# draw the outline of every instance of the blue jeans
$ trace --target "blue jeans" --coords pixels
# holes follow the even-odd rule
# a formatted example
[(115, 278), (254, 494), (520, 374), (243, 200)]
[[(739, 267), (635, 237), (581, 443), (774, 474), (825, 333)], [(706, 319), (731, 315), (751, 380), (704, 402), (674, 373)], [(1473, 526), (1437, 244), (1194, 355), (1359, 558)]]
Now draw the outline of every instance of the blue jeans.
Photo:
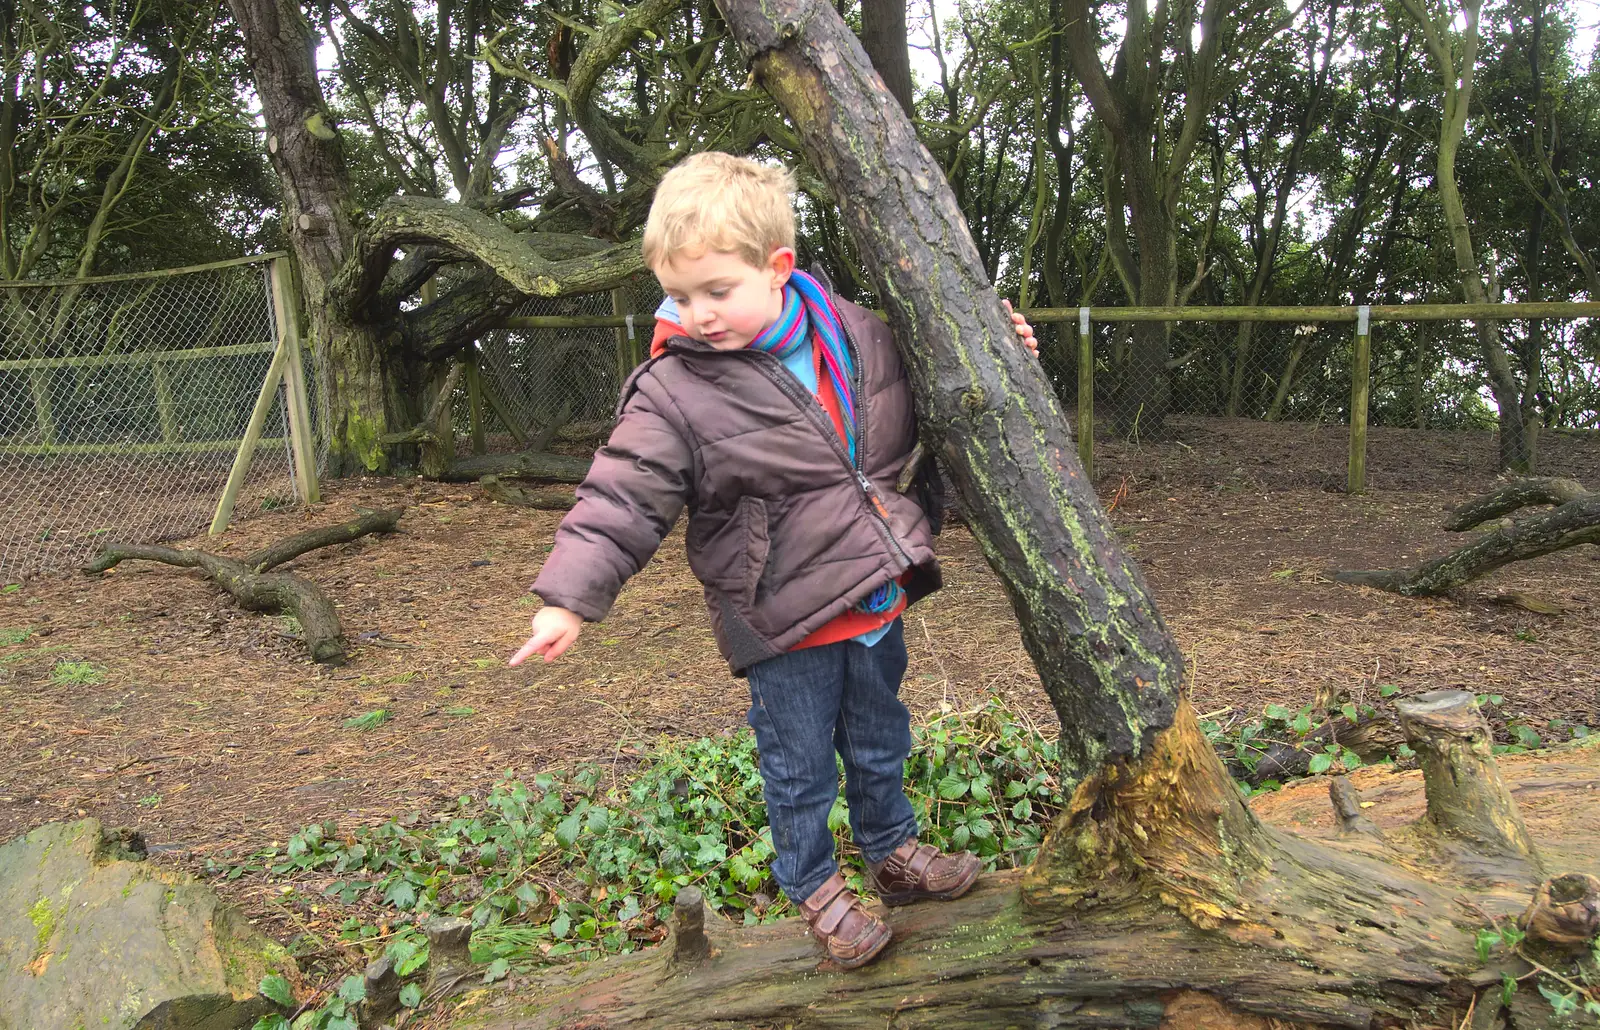
[(837, 870), (834, 841), (826, 821), (839, 790), (835, 751), (844, 763), (848, 811), (854, 841), (869, 862), (879, 862), (918, 831), (916, 817), (904, 791), (904, 764), (911, 748), (910, 715), (897, 693), (908, 663), (901, 622), (897, 619), (889, 632), (871, 648), (852, 640), (797, 650), (754, 664), (747, 672), (752, 699), (748, 720), (757, 737), (764, 792), (775, 853), (773, 872), (784, 893), (797, 904), (815, 892)]

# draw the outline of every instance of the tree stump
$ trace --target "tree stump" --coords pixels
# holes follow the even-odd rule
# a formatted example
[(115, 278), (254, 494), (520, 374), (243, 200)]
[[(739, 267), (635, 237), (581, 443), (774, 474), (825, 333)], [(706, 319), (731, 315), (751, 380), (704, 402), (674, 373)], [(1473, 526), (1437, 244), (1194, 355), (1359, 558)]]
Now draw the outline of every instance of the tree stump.
[(1536, 861), (1533, 843), (1493, 760), (1491, 732), (1471, 693), (1457, 690), (1440, 690), (1397, 702), (1396, 707), (1408, 742), (1418, 755), (1426, 783), (1429, 822), (1441, 831), (1466, 838), (1481, 847)]

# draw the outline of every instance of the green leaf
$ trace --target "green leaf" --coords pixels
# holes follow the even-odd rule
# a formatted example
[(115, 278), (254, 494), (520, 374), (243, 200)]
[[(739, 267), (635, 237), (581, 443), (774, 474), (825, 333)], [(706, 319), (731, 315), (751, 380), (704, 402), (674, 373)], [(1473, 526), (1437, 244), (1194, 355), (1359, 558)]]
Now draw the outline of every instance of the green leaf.
[(1266, 717), (1287, 723), (1293, 718), (1292, 714), (1283, 706), (1276, 704), (1267, 704), (1264, 709), (1264, 714)]
[(508, 974), (510, 967), (509, 959), (499, 958), (489, 964), (483, 976), (483, 983), (494, 983), (503, 978)]
[(946, 800), (957, 800), (966, 794), (968, 787), (968, 780), (954, 774), (950, 774), (944, 777), (938, 782), (937, 791), (940, 797)]
[(563, 911), (550, 923), (550, 930), (553, 937), (559, 940), (566, 937), (570, 931), (571, 921), (570, 916)]
[(1521, 744), (1530, 748), (1538, 748), (1543, 746), (1544, 742), (1540, 734), (1529, 726), (1518, 724), (1509, 727), (1511, 732)]
[(260, 1018), (251, 1028), (251, 1030), (290, 1030), (290, 1025), (282, 1015), (274, 1013)]
[(263, 976), (257, 988), (262, 996), (282, 1007), (289, 1008), (294, 1007), (294, 1000), (289, 983), (283, 976), (274, 973)]
[(1389, 698), (1400, 692), (1400, 688), (1393, 684), (1384, 684), (1379, 686), (1379, 693), (1381, 698)]
[(698, 835), (696, 839), (698, 849), (693, 860), (696, 865), (705, 866), (716, 866), (727, 860), (727, 846), (715, 837), (710, 835)]
[(557, 840), (564, 847), (571, 847), (578, 837), (581, 827), (582, 815), (581, 811), (575, 811), (559, 822), (554, 831)]
[(1360, 756), (1349, 748), (1344, 748), (1340, 757), (1347, 772), (1352, 771), (1362, 766), (1363, 762)]
[(1503, 1005), (1510, 1005), (1518, 987), (1517, 981), (1508, 973), (1503, 972), (1501, 983), (1501, 999)]
[(1352, 724), (1358, 722), (1358, 712), (1355, 703), (1346, 703), (1340, 707), (1341, 714)]
[(1324, 773), (1331, 767), (1333, 760), (1333, 756), (1325, 753), (1319, 753), (1311, 757), (1308, 768), (1309, 774), (1316, 775)]
[(366, 989), (363, 976), (352, 975), (345, 978), (338, 991), (338, 997), (347, 1004), (358, 1004), (366, 999)]
[(1307, 712), (1303, 710), (1294, 717), (1290, 725), (1294, 732), (1299, 736), (1304, 737), (1310, 733), (1312, 728), (1311, 721)]
[(1556, 1018), (1565, 1018), (1577, 1013), (1578, 1005), (1574, 994), (1562, 994), (1542, 984), (1538, 984), (1539, 993), (1550, 1003)]
[(424, 943), (402, 940), (396, 940), (390, 944), (387, 950), (395, 965), (395, 972), (402, 977), (408, 976), (420, 969), (428, 962), (430, 955), (428, 946)]
[(1027, 786), (1023, 781), (1014, 779), (1007, 783), (1004, 794), (1007, 799), (1013, 799), (1027, 793)]
[(1026, 821), (1032, 817), (1032, 806), (1030, 800), (1026, 798), (1022, 798), (1013, 805), (1011, 810), (1013, 817), (1019, 820)]
[(423, 988), (417, 984), (408, 984), (401, 988), (399, 996), (400, 1003), (407, 1008), (416, 1008), (421, 1004), (423, 997)]
[(385, 892), (383, 901), (402, 910), (409, 910), (415, 905), (417, 898), (416, 888), (407, 880), (399, 877)]
[(1500, 933), (1491, 928), (1480, 928), (1475, 935), (1474, 946), (1480, 962), (1487, 962), (1490, 955), (1501, 943)]
[(336, 132), (329, 125), (321, 112), (314, 112), (303, 122), (308, 133), (317, 138), (326, 141), (336, 139)]

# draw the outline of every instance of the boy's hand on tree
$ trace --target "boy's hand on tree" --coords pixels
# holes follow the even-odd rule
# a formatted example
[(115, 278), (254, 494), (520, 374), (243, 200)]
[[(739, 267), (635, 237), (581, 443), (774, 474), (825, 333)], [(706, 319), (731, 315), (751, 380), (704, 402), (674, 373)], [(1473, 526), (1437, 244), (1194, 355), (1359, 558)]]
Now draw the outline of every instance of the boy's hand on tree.
[(1038, 347), (1034, 329), (1022, 314), (1014, 311), (1009, 300), (1002, 299), (1002, 303), (1010, 316), (1017, 334), (1023, 343), (1036, 358), (1038, 355)]
[(542, 655), (546, 663), (553, 661), (566, 651), (577, 639), (583, 626), (583, 617), (575, 612), (561, 607), (547, 605), (534, 615), (532, 622), (532, 634), (525, 644), (509, 660), (508, 665), (517, 666), (536, 653)]

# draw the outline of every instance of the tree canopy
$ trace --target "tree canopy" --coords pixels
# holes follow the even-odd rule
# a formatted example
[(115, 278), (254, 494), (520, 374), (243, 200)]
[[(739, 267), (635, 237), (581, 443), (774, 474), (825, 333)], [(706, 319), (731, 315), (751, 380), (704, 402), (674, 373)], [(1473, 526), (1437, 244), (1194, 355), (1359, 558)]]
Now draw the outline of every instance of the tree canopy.
[[(707, 147), (753, 153), (800, 166), (802, 261), (821, 261), (848, 295), (876, 300), (824, 180), (808, 168), (792, 128), (744, 72), (722, 16), (709, 1), (457, 0), (436, 4), (235, 0), (228, 13), (172, 0), (79, 6), (54, 19), (23, 3), (6, 10), (0, 226), (7, 278), (118, 272), (279, 245), (295, 251), (318, 352), (336, 369), (334, 469), (387, 468), (410, 453), (380, 441), (410, 427), (441, 366), (525, 299), (605, 288), (640, 270), (635, 240), (660, 173), (685, 154)], [(1573, 6), (1541, 0), (1459, 5), (1428, 0), (1259, 0), (1246, 10), (1203, 0), (967, 0), (955, 5), (838, 4), (879, 64), (954, 191), (988, 275), (1007, 296), (1053, 306), (1320, 304), (1589, 299), (1595, 295), (1597, 73)], [(1586, 322), (1392, 323), (1374, 338), (1374, 418), (1419, 426), (1491, 425), (1506, 411), (1529, 438), (1502, 458), (1527, 465), (1539, 429), (1600, 426), (1600, 339)], [(1298, 419), (1341, 408), (1348, 391), (1347, 334), (1309, 326), (1276, 334), (1248, 324), (1207, 334), (1150, 321), (1117, 338), (1101, 378), (1107, 408), (1123, 428), (1158, 429), (1167, 411)], [(1061, 347), (1047, 364), (1066, 386), (1075, 360)]]

